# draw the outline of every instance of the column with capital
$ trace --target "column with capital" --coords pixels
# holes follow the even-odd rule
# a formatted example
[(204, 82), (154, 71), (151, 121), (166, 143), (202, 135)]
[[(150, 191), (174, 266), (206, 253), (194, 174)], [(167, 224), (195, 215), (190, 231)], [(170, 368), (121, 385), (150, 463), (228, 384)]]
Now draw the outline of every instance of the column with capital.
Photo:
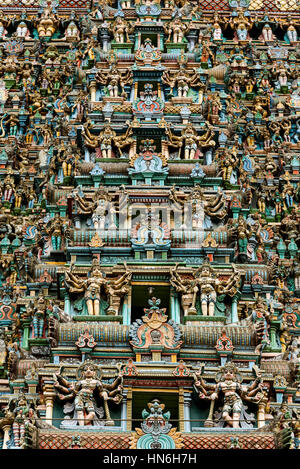
[(54, 400), (56, 396), (56, 394), (54, 390), (53, 383), (48, 382), (44, 384), (43, 391), (43, 395), (45, 400), (46, 408), (46, 422), (50, 425), (52, 425), (53, 414), (53, 410)]
[(191, 432), (190, 410), (191, 406), (191, 397), (190, 393), (185, 392), (183, 396), (184, 406), (184, 431), (187, 432)]

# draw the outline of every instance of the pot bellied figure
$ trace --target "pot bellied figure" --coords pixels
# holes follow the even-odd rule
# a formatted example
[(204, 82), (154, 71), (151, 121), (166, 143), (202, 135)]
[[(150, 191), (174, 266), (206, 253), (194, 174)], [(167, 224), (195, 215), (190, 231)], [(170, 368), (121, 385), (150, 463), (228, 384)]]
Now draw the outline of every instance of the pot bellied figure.
[[(83, 426), (91, 425), (96, 426), (113, 426), (115, 422), (111, 419), (108, 401), (112, 401), (118, 405), (122, 400), (122, 376), (120, 371), (118, 377), (110, 384), (102, 382), (102, 369), (91, 361), (86, 361), (78, 367), (76, 375), (77, 381), (72, 383), (62, 376), (62, 366), (54, 375), (55, 382), (54, 386), (61, 401), (65, 402), (64, 409), (64, 413), (68, 415), (63, 422), (61, 427), (68, 427), (76, 425)], [(103, 407), (98, 407), (98, 400), (103, 402)]]
[[(205, 426), (215, 426), (222, 427), (226, 426), (234, 428), (252, 428), (255, 420), (254, 415), (246, 412), (247, 408), (242, 401), (251, 402), (258, 405), (260, 401), (265, 398), (265, 392), (262, 384), (261, 373), (259, 369), (255, 366), (253, 369), (256, 374), (255, 380), (249, 385), (242, 385), (242, 377), (237, 367), (232, 362), (228, 362), (222, 367), (221, 367), (215, 377), (216, 384), (207, 384), (202, 377), (204, 367), (193, 376), (195, 380), (194, 385), (200, 399), (207, 399), (211, 401), (209, 415)], [(223, 404), (220, 412), (214, 412), (215, 402), (223, 395)]]
[(103, 276), (97, 258), (93, 262), (93, 266), (89, 276), (85, 281), (74, 275), (72, 271), (73, 265), (70, 270), (65, 273), (65, 281), (71, 293), (76, 293), (85, 292), (84, 298), (87, 306), (88, 314), (94, 316), (100, 316), (100, 308), (101, 298), (103, 293), (108, 295), (109, 305), (107, 312), (107, 314), (117, 315), (118, 313), (122, 296), (128, 293), (128, 288), (126, 288), (131, 278), (131, 272), (129, 272), (125, 264), (125, 272), (120, 278), (109, 280)]

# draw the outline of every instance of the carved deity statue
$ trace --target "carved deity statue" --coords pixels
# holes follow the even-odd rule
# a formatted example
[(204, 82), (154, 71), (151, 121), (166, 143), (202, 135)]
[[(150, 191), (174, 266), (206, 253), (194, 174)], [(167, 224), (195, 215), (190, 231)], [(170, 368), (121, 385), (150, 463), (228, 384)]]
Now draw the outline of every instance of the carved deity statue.
[(123, 19), (122, 18), (121, 16), (117, 16), (114, 22), (111, 26), (110, 28), (113, 34), (115, 42), (120, 43), (126, 43), (130, 42), (129, 35), (133, 30), (133, 29), (129, 22)]
[(174, 88), (177, 84), (178, 96), (180, 98), (186, 98), (191, 87), (197, 88), (202, 88), (203, 86), (198, 73), (194, 70), (188, 70), (184, 64), (181, 64), (179, 70), (174, 71), (170, 70), (164, 71), (162, 78), (162, 82), (170, 86), (170, 92), (172, 96)]
[(84, 292), (84, 297), (87, 307), (89, 316), (100, 316), (100, 302), (102, 294), (107, 294), (109, 299), (109, 307), (107, 313), (117, 315), (119, 310), (121, 297), (128, 293), (128, 284), (131, 278), (131, 274), (128, 270), (125, 264), (125, 273), (119, 278), (109, 280), (102, 275), (98, 261), (94, 259), (90, 275), (86, 280), (82, 280), (72, 272), (72, 268), (65, 273), (65, 281), (71, 293), (79, 293)]
[[(256, 374), (255, 380), (249, 385), (241, 385), (242, 378), (237, 367), (233, 363), (229, 362), (220, 368), (214, 379), (217, 384), (209, 384), (202, 379), (203, 369), (194, 375), (195, 382), (194, 384), (200, 399), (207, 399), (212, 401), (208, 418), (210, 426), (227, 426), (233, 428), (249, 428), (253, 427), (254, 417), (246, 412), (246, 408), (243, 401), (246, 401), (258, 404), (265, 396), (262, 385), (261, 372), (257, 367), (253, 367)], [(222, 397), (223, 399), (222, 409), (219, 418), (213, 419), (213, 413), (215, 402)]]
[(195, 158), (198, 147), (203, 148), (214, 147), (216, 143), (213, 139), (214, 132), (210, 127), (203, 135), (199, 136), (193, 126), (192, 123), (188, 123), (181, 133), (180, 137), (173, 134), (168, 126), (166, 126), (166, 133), (169, 139), (169, 146), (179, 147), (179, 153), (178, 158), (180, 158), (181, 147), (184, 145), (184, 159), (190, 160)]
[(170, 281), (177, 291), (185, 295), (189, 294), (189, 306), (185, 305), (184, 309), (186, 314), (197, 314), (196, 305), (197, 294), (200, 293), (200, 300), (202, 315), (205, 316), (214, 316), (217, 299), (217, 295), (228, 295), (231, 297), (235, 295), (240, 285), (241, 277), (239, 272), (238, 272), (233, 265), (233, 273), (227, 281), (216, 278), (213, 269), (208, 263), (204, 263), (195, 273), (192, 279), (182, 279), (180, 275), (177, 273), (175, 268), (170, 271), (171, 275)]
[[(118, 404), (122, 401), (122, 377), (121, 372), (112, 384), (104, 383), (101, 378), (102, 372), (99, 366), (90, 361), (85, 361), (77, 370), (76, 383), (70, 383), (67, 379), (62, 376), (62, 366), (54, 375), (55, 382), (54, 386), (61, 401), (66, 403), (63, 411), (67, 414), (73, 414), (73, 418), (63, 424), (65, 427), (75, 425), (85, 426), (87, 425), (100, 426), (104, 424), (108, 426), (113, 426), (114, 422), (111, 418), (108, 404), (109, 400)], [(104, 409), (98, 406), (98, 400), (103, 403)]]
[(169, 23), (163, 26), (165, 31), (168, 35), (166, 42), (181, 43), (183, 42), (185, 34), (189, 31), (189, 27), (186, 23), (182, 22), (180, 18), (177, 17)]
[(59, 20), (55, 14), (51, 12), (51, 8), (46, 7), (42, 13), (40, 18), (36, 19), (35, 23), (37, 28), (38, 34), (40, 38), (45, 37), (52, 37), (59, 25)]
[(101, 70), (101, 73), (96, 74), (96, 80), (101, 84), (106, 85), (109, 92), (110, 97), (119, 97), (119, 88), (121, 88), (121, 96), (126, 97), (127, 95), (123, 88), (127, 84), (132, 84), (132, 71), (128, 69), (129, 70), (123, 71), (119, 71), (116, 65), (117, 64), (113, 64), (108, 72)]

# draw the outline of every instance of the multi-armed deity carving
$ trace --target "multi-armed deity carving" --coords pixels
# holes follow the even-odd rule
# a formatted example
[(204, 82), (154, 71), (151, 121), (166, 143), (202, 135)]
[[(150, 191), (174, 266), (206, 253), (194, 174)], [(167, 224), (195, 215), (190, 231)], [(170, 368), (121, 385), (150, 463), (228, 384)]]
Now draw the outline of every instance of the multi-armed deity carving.
[(199, 185), (195, 185), (195, 186), (189, 195), (182, 198), (180, 198), (180, 191), (176, 191), (175, 187), (173, 186), (169, 193), (169, 199), (180, 207), (181, 213), (184, 209), (185, 204), (190, 203), (192, 212), (192, 228), (202, 230), (211, 226), (211, 220), (219, 221), (224, 219), (227, 214), (227, 205), (226, 198), (222, 190), (219, 190), (217, 194), (213, 196), (206, 196)]
[(89, 118), (84, 125), (84, 128), (82, 133), (86, 146), (90, 148), (95, 148), (100, 147), (102, 158), (113, 158), (113, 145), (116, 145), (121, 157), (122, 155), (122, 149), (129, 145), (134, 141), (131, 137), (132, 133), (133, 133), (131, 124), (128, 126), (125, 134), (117, 136), (115, 131), (112, 128), (109, 123), (105, 124), (103, 129), (99, 135), (94, 135), (91, 131), (93, 127)]
[(122, 382), (123, 380), (121, 371), (113, 383), (107, 383), (102, 380), (102, 370), (98, 365), (90, 361), (86, 361), (76, 369), (76, 379), (75, 383), (67, 380), (62, 374), (63, 366), (54, 374), (55, 383), (54, 386), (58, 394), (59, 399), (64, 403), (64, 412), (67, 416), (62, 423), (62, 427), (66, 428), (78, 425), (83, 426), (89, 425), (96, 426), (113, 426), (114, 422), (110, 417), (109, 401), (118, 404), (122, 401)]
[[(102, 273), (97, 259), (93, 260), (93, 266), (87, 279), (83, 280), (72, 272), (73, 268), (72, 266), (70, 270), (65, 272), (65, 282), (70, 293), (84, 293), (84, 301), (89, 315), (94, 316), (99, 316), (101, 313), (104, 314), (102, 304), (106, 305), (107, 309), (106, 314), (117, 315), (119, 312), (121, 298), (129, 292), (129, 284), (132, 274), (128, 270), (125, 264), (125, 273), (121, 276), (117, 278), (111, 279), (106, 278)], [(84, 305), (81, 305), (81, 308), (84, 312)], [(107, 297), (107, 301), (103, 299)]]
[(125, 71), (118, 70), (117, 65), (114, 63), (108, 71), (101, 70), (101, 72), (98, 72), (96, 76), (96, 80), (101, 84), (106, 86), (110, 97), (113, 98), (121, 96), (126, 98), (127, 94), (124, 89), (125, 85), (132, 84), (132, 72), (129, 68)]
[(168, 145), (177, 148), (179, 147), (178, 155), (178, 159), (182, 158), (181, 157), (181, 152), (182, 146), (184, 153), (184, 159), (189, 160), (197, 158), (198, 159), (202, 149), (207, 149), (216, 146), (216, 143), (213, 138), (214, 136), (214, 131), (209, 127), (207, 131), (202, 135), (198, 135), (197, 131), (194, 128), (192, 123), (188, 123), (185, 128), (181, 132), (181, 136), (176, 136), (170, 129), (166, 124), (166, 133), (169, 140)]
[(93, 201), (89, 201), (81, 196), (78, 191), (74, 191), (75, 200), (77, 204), (77, 210), (79, 214), (91, 215), (91, 220), (95, 229), (98, 230), (103, 230), (107, 228), (115, 229), (117, 225), (117, 221), (116, 217), (117, 213), (117, 210), (113, 201), (113, 195), (108, 193), (107, 189), (102, 186), (95, 191)]
[(45, 7), (43, 11), (40, 18), (36, 19), (34, 23), (36, 27), (40, 39), (44, 37), (48, 38), (52, 37), (56, 30), (58, 29), (60, 21), (55, 13), (53, 13), (49, 7)]
[[(208, 263), (204, 263), (196, 272), (192, 274), (194, 278), (183, 277), (177, 272), (178, 264), (170, 270), (170, 282), (177, 292), (181, 294), (181, 305), (185, 315), (196, 314), (200, 314), (199, 307), (203, 316), (213, 316), (224, 311), (224, 306), (223, 301), (226, 295), (233, 297), (238, 291), (241, 281), (241, 275), (233, 265), (233, 272), (227, 280), (220, 280), (216, 277), (213, 269)], [(198, 296), (200, 304), (196, 309)]]
[(179, 98), (187, 98), (190, 88), (203, 88), (203, 84), (200, 79), (198, 74), (195, 69), (190, 70), (186, 68), (185, 64), (180, 64), (179, 70), (168, 70), (163, 72), (162, 79), (163, 83), (167, 84), (170, 88), (170, 93), (173, 97), (175, 86), (177, 89)]
[(233, 14), (229, 23), (230, 27), (234, 30), (234, 40), (237, 41), (245, 42), (250, 40), (249, 32), (252, 28), (254, 24), (254, 20), (252, 20), (248, 11), (248, 16), (247, 14), (243, 9), (239, 9), (238, 13), (234, 16)]
[[(229, 427), (234, 428), (250, 428), (254, 427), (255, 419), (254, 414), (248, 414), (244, 401), (256, 405), (266, 400), (266, 394), (262, 384), (261, 371), (256, 367), (252, 368), (256, 375), (255, 380), (249, 385), (245, 385), (241, 384), (243, 379), (237, 367), (232, 362), (228, 362), (218, 370), (220, 371), (214, 376), (215, 384), (207, 383), (202, 376), (204, 370), (203, 366), (194, 376), (194, 385), (200, 399), (206, 400), (210, 400), (211, 402), (208, 418), (205, 422), (205, 426)], [(215, 403), (220, 403), (219, 409), (215, 409)], [(262, 419), (262, 414), (259, 418)]]

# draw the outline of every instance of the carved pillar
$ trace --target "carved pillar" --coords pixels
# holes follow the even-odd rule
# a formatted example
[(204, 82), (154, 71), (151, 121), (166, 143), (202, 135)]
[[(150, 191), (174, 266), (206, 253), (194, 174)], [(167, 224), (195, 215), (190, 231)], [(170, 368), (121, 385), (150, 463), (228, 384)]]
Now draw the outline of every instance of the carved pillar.
[(85, 154), (84, 159), (86, 162), (90, 162), (90, 155), (89, 151), (87, 147), (84, 147), (84, 152)]
[(178, 428), (181, 432), (185, 431), (185, 425), (184, 418), (185, 420), (184, 402), (184, 390), (183, 388), (179, 388), (179, 428)]
[(130, 325), (131, 323), (131, 315), (132, 297), (132, 287), (130, 284), (129, 288), (130, 288), (128, 293), (127, 296), (127, 312), (126, 321), (126, 323), (124, 318), (123, 320), (123, 324), (126, 325)]
[(45, 399), (46, 407), (46, 423), (52, 425), (53, 411), (54, 400), (56, 396), (52, 383), (45, 383), (43, 389), (43, 395)]
[(259, 403), (258, 408), (258, 412), (257, 416), (258, 428), (260, 428), (264, 426), (265, 424), (265, 408), (267, 403), (267, 399), (264, 399)]
[(234, 296), (232, 300), (231, 315), (231, 322), (233, 323), (237, 323), (238, 321), (238, 309), (237, 311), (238, 296)]
[(29, 350), (29, 346), (28, 341), (30, 333), (30, 329), (31, 321), (32, 320), (28, 319), (22, 321), (23, 329), (22, 346), (25, 350)]
[(130, 290), (124, 299), (122, 311), (123, 321), (123, 325), (130, 325), (131, 318), (130, 317), (131, 296), (131, 288), (130, 286)]
[(122, 431), (127, 431), (127, 421), (126, 423), (127, 415), (127, 390), (124, 390), (123, 393), (123, 397), (121, 415), (121, 420), (120, 424)]
[(131, 431), (132, 417), (132, 390), (130, 389), (128, 390), (127, 399), (127, 410), (126, 408), (127, 416), (127, 421), (126, 423), (127, 431)]
[(180, 323), (180, 305), (178, 295), (174, 288), (172, 287), (171, 286), (170, 304), (170, 308), (171, 320), (172, 318), (175, 322), (176, 323)]
[(10, 437), (9, 433), (11, 429), (11, 425), (7, 424), (2, 427), (2, 429), (4, 433), (3, 445), (2, 449), (8, 449), (7, 445), (8, 441), (9, 443)]
[(169, 160), (169, 150), (167, 141), (163, 140), (161, 141), (162, 149), (162, 155), (164, 156), (166, 160)]
[(90, 83), (89, 90), (90, 90), (91, 100), (92, 103), (96, 101), (96, 81), (92, 80)]
[(184, 426), (184, 431), (186, 432), (190, 432), (191, 430), (190, 414), (191, 402), (191, 397), (190, 393), (184, 393), (184, 421), (185, 419)]
[(135, 157), (137, 145), (136, 140), (135, 141), (131, 143), (129, 151), (129, 158), (130, 160)]
[(71, 315), (71, 305), (69, 296), (68, 292), (65, 292), (64, 299), (64, 310), (66, 314)]

